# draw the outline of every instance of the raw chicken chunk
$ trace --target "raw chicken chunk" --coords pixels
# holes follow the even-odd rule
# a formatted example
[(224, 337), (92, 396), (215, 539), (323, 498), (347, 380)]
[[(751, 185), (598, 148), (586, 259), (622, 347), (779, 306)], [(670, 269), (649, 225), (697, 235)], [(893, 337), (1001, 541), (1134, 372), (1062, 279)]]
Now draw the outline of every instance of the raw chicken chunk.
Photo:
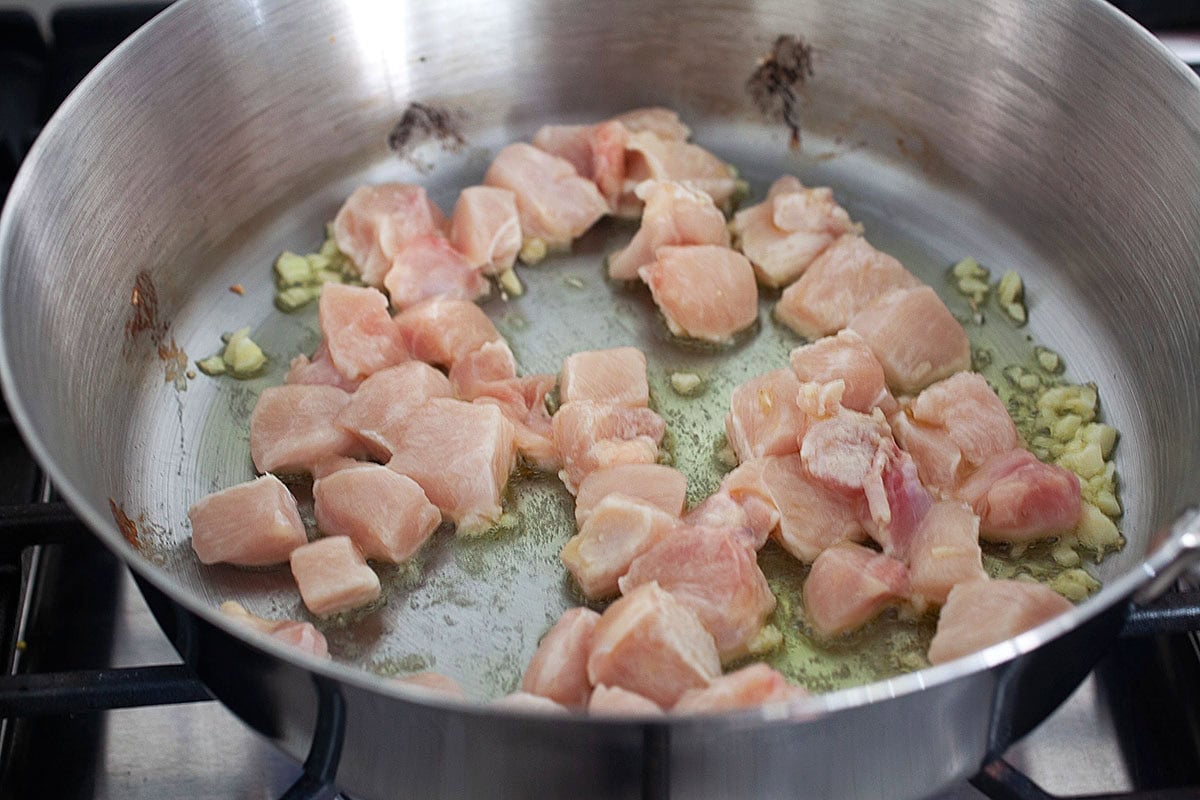
[(289, 620), (269, 620), (250, 614), (245, 608), (235, 601), (226, 601), (219, 606), (221, 612), (247, 626), (319, 658), (329, 658), (329, 653), (327, 641), (324, 635), (309, 622)]
[(921, 283), (895, 259), (877, 250), (861, 237), (847, 234), (836, 240), (813, 262), (801, 277), (784, 291), (774, 310), (777, 319), (804, 337), (814, 339), (835, 333), (845, 327), (856, 313), (872, 303), (876, 298), (892, 289), (916, 287)]
[(659, 415), (647, 408), (630, 408), (587, 401), (577, 401), (563, 404), (553, 416), (552, 425), (554, 442), (564, 465), (560, 475), (571, 494), (576, 493), (579, 483), (595, 470), (620, 464), (651, 464), (656, 462), (659, 444), (665, 431), (665, 422)]
[(311, 472), (312, 477), (315, 481), (342, 470), (360, 467), (370, 462), (343, 456), (335, 456), (324, 457), (313, 466)]
[(394, 318), (394, 323), (413, 358), (436, 366), (450, 368), (459, 359), (489, 342), (501, 340), (501, 336), (483, 310), (473, 302), (440, 298), (434, 298), (410, 307)]
[(944, 501), (933, 504), (918, 526), (908, 553), (910, 589), (918, 609), (930, 605), (939, 606), (944, 604), (952, 588), (960, 583), (988, 578), (982, 567), (982, 556), (979, 544), (979, 519), (966, 504), (954, 501)]
[(655, 582), (694, 612), (714, 639), (722, 662), (728, 662), (748, 654), (750, 643), (761, 631), (777, 602), (758, 566), (754, 552), (746, 547), (729, 531), (724, 529), (680, 526), (636, 558), (618, 583), (622, 594), (628, 594), (640, 586)]
[(726, 207), (735, 190), (736, 183), (729, 165), (702, 147), (679, 140), (661, 138), (652, 130), (629, 133), (626, 144), (626, 180), (635, 185), (647, 179), (666, 180), (684, 183), (710, 196), (718, 207)]
[(460, 533), (474, 533), (490, 527), (500, 518), (502, 491), (515, 462), (514, 428), (497, 407), (443, 398), (433, 398), (411, 413), (399, 437), (400, 443), (387, 467), (413, 479), (445, 516), (456, 523)]
[(714, 679), (706, 688), (688, 690), (682, 695), (672, 710), (677, 713), (706, 713), (758, 707), (769, 703), (794, 701), (808, 696), (808, 692), (800, 687), (791, 685), (783, 675), (765, 664), (757, 663)]
[(806, 428), (806, 418), (796, 401), (801, 385), (792, 370), (784, 368), (765, 373), (750, 380), (735, 389), (730, 398), (730, 411), (726, 417), (725, 426), (728, 442), (740, 462), (772, 455), (785, 455), (799, 452), (799, 441)]
[(981, 375), (971, 372), (960, 372), (925, 389), (910, 405), (913, 418), (919, 423), (944, 429), (962, 452), (967, 464), (977, 466), (990, 457), (1017, 448), (1020, 442), (1015, 426), (1004, 404)]
[(1018, 449), (988, 459), (959, 489), (956, 495), (971, 506), (980, 519), (981, 538), (990, 541), (1022, 543), (1071, 532), (1078, 524), (1082, 509), (1080, 481), (1075, 474), (1058, 466), (1041, 462), (1029, 451)]
[(378, 577), (368, 565), (360, 550), (349, 537), (332, 535), (294, 549), (290, 557), (291, 570), (298, 586), (303, 602), (310, 612), (319, 617), (328, 616), (369, 604), (381, 596), (381, 585)]
[(625, 183), (625, 147), (629, 131), (623, 124), (615, 120), (608, 120), (594, 125), (560, 125), (544, 126), (537, 131), (533, 139), (534, 147), (570, 162), (579, 176), (592, 180), (610, 208), (614, 210)]
[(611, 596), (618, 592), (618, 579), (625, 575), (636, 558), (673, 533), (678, 523), (678, 518), (653, 506), (619, 494), (610, 494), (597, 503), (577, 534), (567, 541), (559, 554), (564, 564), (587, 598), (595, 600)]
[(968, 471), (959, 448), (944, 429), (918, 424), (907, 407), (891, 415), (889, 422), (896, 441), (909, 453), (917, 467), (920, 480), (942, 496), (952, 493)]
[(806, 619), (817, 633), (825, 637), (833, 637), (861, 627), (888, 607), (902, 602), (909, 593), (909, 572), (902, 562), (852, 542), (842, 542), (823, 551), (814, 561), (802, 591)]
[(934, 382), (970, 368), (970, 344), (964, 330), (931, 287), (923, 286), (917, 288), (897, 290), (881, 296), (853, 316), (847, 326), (859, 333), (882, 365), (889, 386), (897, 392), (909, 394), (919, 391)]
[(284, 484), (273, 475), (264, 475), (257, 479), (210, 494), (189, 508), (188, 515), (192, 530), (192, 546), (202, 564), (226, 563), (244, 566), (266, 566), (286, 562), (292, 551), (307, 542), (304, 526), (298, 512), (296, 502)]
[(649, 399), (649, 390), (646, 375), (646, 357), (640, 350), (632, 347), (620, 347), (609, 349), (574, 353), (564, 360), (560, 377), (560, 396), (563, 403), (584, 400), (630, 407), (646, 407)]
[(941, 611), (936, 632), (929, 650), (929, 661), (934, 664), (945, 663), (1009, 639), (1073, 608), (1071, 603), (1047, 587), (1037, 583), (1011, 580), (989, 580), (961, 583), (954, 587)]
[(514, 193), (505, 189), (485, 186), (473, 186), (463, 189), (455, 206), (451, 221), (449, 240), (451, 245), (463, 255), (469, 265), (487, 274), (498, 274), (513, 267), (522, 243), (521, 231)]
[(334, 365), (323, 340), (310, 359), (302, 354), (297, 356), (290, 362), (289, 370), (284, 379), (284, 384), (321, 385), (334, 386), (348, 392), (354, 392), (361, 383), (359, 379), (348, 379), (338, 371)]
[(664, 711), (655, 702), (641, 695), (623, 688), (598, 685), (593, 691), (588, 703), (587, 710), (589, 714), (618, 716), (661, 715)]
[(485, 343), (478, 349), (458, 358), (449, 371), (449, 382), (452, 387), (454, 396), (462, 400), (471, 400), (503, 390), (517, 375), (517, 365), (511, 350), (504, 340)]
[(674, 335), (718, 343), (728, 342), (734, 334), (757, 322), (758, 306), (757, 289), (749, 262), (740, 254), (724, 246), (711, 245), (661, 246), (655, 252), (656, 260), (638, 270), (638, 274), (650, 288), (654, 300), (665, 317), (669, 329)]
[(395, 183), (372, 186), (362, 186), (355, 190), (342, 206), (334, 220), (334, 237), (339, 250), (354, 262), (364, 282), (371, 286), (381, 287), (394, 257), (409, 240), (418, 236), (442, 232), (446, 224), (445, 216), (427, 196), (424, 187)]
[(412, 361), (374, 373), (365, 380), (334, 419), (335, 426), (355, 436), (374, 457), (383, 460), (390, 458), (396, 446), (397, 438), (409, 414), (431, 397), (451, 397), (451, 382), (439, 371), (420, 361)]
[(541, 239), (549, 248), (564, 248), (608, 212), (608, 205), (594, 183), (579, 176), (571, 163), (528, 144), (516, 143), (502, 149), (486, 172), (484, 184), (510, 190), (515, 194), (523, 239)]
[(409, 357), (404, 342), (387, 311), (387, 299), (375, 288), (326, 283), (322, 289), (318, 304), (319, 325), (332, 363), (343, 376), (350, 380), (360, 380), (384, 368), (407, 361)]
[(444, 695), (462, 700), (466, 700), (466, 694), (458, 682), (448, 676), (434, 672), (423, 672), (395, 679), (398, 682), (411, 687), (416, 687), (432, 694)]
[(588, 179), (593, 179), (592, 149), (590, 135), (593, 125), (546, 125), (537, 130), (531, 143), (540, 150), (568, 161), (579, 175)]
[(546, 407), (546, 395), (555, 387), (556, 379), (554, 375), (540, 374), (509, 379), (488, 384), (480, 395), (473, 399), (474, 403), (496, 405), (515, 428), (514, 439), (517, 450), (523, 457), (538, 469), (552, 473), (558, 470), (562, 462), (554, 440), (551, 415)]
[(315, 518), (321, 530), (328, 535), (346, 536), (356, 543), (367, 558), (396, 563), (404, 561), (411, 557), (430, 536), (441, 522), (441, 515), (416, 482), (383, 466), (371, 464), (339, 471), (316, 481), (313, 488)]
[(867, 502), (867, 514), (863, 521), (871, 537), (882, 546), (885, 554), (905, 561), (918, 526), (932, 505), (933, 497), (920, 481), (916, 466), (909, 454), (900, 450), (893, 442), (879, 451), (863, 486)]
[(487, 281), (478, 270), (442, 236), (432, 234), (413, 238), (398, 252), (384, 280), (392, 308), (399, 312), (427, 299), (439, 297), (456, 300), (470, 301), (487, 294), (490, 288)]
[(495, 700), (490, 705), (496, 708), (500, 708), (543, 713), (567, 713), (567, 708), (547, 698), (521, 691), (518, 691)]
[(842, 541), (863, 541), (867, 536), (860, 520), (862, 501), (824, 487), (809, 477), (798, 455), (764, 458), (761, 476), (766, 492), (772, 499), (780, 517), (779, 526), (771, 534), (786, 551), (805, 563), (812, 563), (822, 551)]
[(636, 187), (635, 195), (645, 203), (640, 226), (628, 246), (612, 254), (608, 260), (608, 275), (615, 280), (632, 280), (637, 278), (639, 269), (654, 262), (658, 248), (673, 245), (717, 245), (729, 247), (730, 239), (724, 216), (708, 195), (679, 183), (668, 181), (648, 181)]
[(793, 176), (782, 176), (772, 185), (765, 201), (740, 211), (734, 216), (733, 228), (738, 240), (738, 247), (753, 264), (758, 281), (769, 287), (784, 287), (796, 280), (822, 252), (840, 236), (856, 231), (856, 227), (845, 210), (834, 201), (832, 191), (824, 187), (807, 189)]
[(580, 607), (567, 610), (542, 639), (523, 676), (522, 691), (548, 698), (568, 708), (582, 708), (588, 705), (592, 690), (587, 673), (587, 662), (593, 632), (600, 618), (599, 614), (587, 608)]
[(613, 117), (612, 120), (623, 124), (631, 133), (650, 132), (662, 139), (684, 141), (690, 138), (691, 131), (680, 119), (675, 111), (661, 107), (646, 107), (628, 111)]
[(265, 388), (260, 395), (250, 418), (250, 450), (255, 467), (259, 472), (292, 473), (309, 473), (317, 463), (330, 456), (359, 456), (363, 449), (355, 437), (334, 425), (334, 420), (350, 401), (350, 394), (331, 386), (294, 384)]
[(609, 495), (617, 494), (648, 504), (676, 517), (682, 514), (686, 498), (687, 479), (685, 475), (672, 467), (658, 464), (625, 464), (593, 471), (580, 483), (575, 500), (575, 518), (578, 526), (582, 526), (598, 503)]
[(836, 334), (796, 348), (789, 356), (791, 366), (801, 383), (815, 382), (823, 384), (841, 380), (845, 385), (839, 402), (847, 409), (868, 414), (875, 408), (881, 408), (886, 415), (895, 409), (895, 401), (887, 388), (883, 368), (860, 336), (852, 330), (843, 330)]
[(761, 549), (770, 534), (780, 523), (780, 515), (763, 479), (763, 470), (767, 459), (755, 459), (743, 463), (724, 477), (718, 490), (689, 512), (684, 520), (693, 525), (723, 528), (734, 531), (743, 545), (754, 551)]
[(880, 416), (872, 416), (840, 408), (833, 416), (811, 422), (802, 440), (800, 450), (801, 458), (810, 476), (830, 489), (850, 494), (863, 491), (877, 459), (885, 456), (882, 452), (895, 447), (886, 421)]
[(593, 685), (619, 686), (642, 695), (662, 707), (670, 708), (687, 689), (704, 687), (720, 674), (720, 662), (713, 638), (704, 628), (694, 613), (655, 583), (651, 582), (622, 597), (607, 608), (593, 633), (592, 649), (588, 661), (588, 678)]

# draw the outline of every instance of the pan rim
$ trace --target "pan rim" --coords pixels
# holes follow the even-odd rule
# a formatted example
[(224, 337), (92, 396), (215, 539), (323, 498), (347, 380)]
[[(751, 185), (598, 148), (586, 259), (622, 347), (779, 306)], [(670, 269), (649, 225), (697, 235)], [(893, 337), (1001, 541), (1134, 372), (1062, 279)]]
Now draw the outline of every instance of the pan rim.
[[(134, 572), (187, 611), (229, 635), (287, 663), (360, 690), (425, 707), (442, 708), (471, 716), (521, 719), (559, 726), (566, 720), (589, 725), (668, 729), (716, 719), (733, 725), (802, 724), (839, 712), (943, 686), (1011, 662), (1129, 600), (1136, 590), (1167, 570), (1186, 547), (1176, 538), (1165, 543), (1135, 566), (1107, 582), (1096, 595), (1069, 611), (1015, 637), (950, 662), (890, 678), (788, 702), (751, 709), (690, 716), (616, 717), (561, 716), (520, 709), (491, 708), (487, 703), (438, 697), (362, 669), (312, 656), (235, 623), (176, 583), (170, 575), (131, 549), (112, 519), (101, 513), (67, 477), (34, 425), (26, 398), (14, 376), (6, 330), (8, 311), (0, 302), (0, 383), (14, 421), (32, 454), (69, 505), (94, 534)], [(33, 176), (44, 162), (52, 159), (51, 140), (68, 125), (76, 107), (128, 56), (184, 15), (199, 14), (209, 0), (183, 0), (168, 7), (107, 55), (64, 100), (30, 150), (14, 180), (0, 218), (0, 297), (13, 267), (6, 256), (15, 233), (18, 208), (33, 189)], [(1091, 5), (1116, 22), (1123, 22), (1164, 64), (1200, 92), (1200, 79), (1151, 34), (1102, 0), (1091, 0)]]

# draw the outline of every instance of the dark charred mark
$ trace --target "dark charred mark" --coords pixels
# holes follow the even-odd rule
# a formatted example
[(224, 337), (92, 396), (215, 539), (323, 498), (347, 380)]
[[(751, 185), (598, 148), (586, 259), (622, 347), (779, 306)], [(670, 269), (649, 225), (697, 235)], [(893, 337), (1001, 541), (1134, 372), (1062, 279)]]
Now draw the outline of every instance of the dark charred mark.
[(144, 332), (149, 332), (152, 340), (158, 345), (167, 329), (167, 325), (161, 322), (158, 317), (159, 303), (156, 287), (150, 274), (143, 270), (137, 275), (130, 297), (131, 312), (125, 326), (127, 339), (131, 340)]
[(108, 500), (112, 516), (124, 538), (134, 547), (140, 549), (141, 545), (138, 526), (135, 521), (126, 514), (122, 506), (119, 506), (111, 497)]
[(771, 119), (783, 122), (791, 133), (790, 145), (794, 148), (800, 147), (801, 131), (799, 91), (813, 74), (812, 48), (794, 35), (781, 35), (774, 43), (771, 53), (761, 61), (746, 85), (747, 90), (761, 113)]
[[(439, 143), (442, 148), (450, 152), (457, 152), (467, 143), (459, 129), (458, 121), (453, 113), (448, 110), (418, 103), (411, 103), (386, 138), (388, 146), (400, 159), (413, 161), (412, 152), (422, 144), (432, 141)], [(428, 168), (429, 165), (414, 163), (419, 168)]]

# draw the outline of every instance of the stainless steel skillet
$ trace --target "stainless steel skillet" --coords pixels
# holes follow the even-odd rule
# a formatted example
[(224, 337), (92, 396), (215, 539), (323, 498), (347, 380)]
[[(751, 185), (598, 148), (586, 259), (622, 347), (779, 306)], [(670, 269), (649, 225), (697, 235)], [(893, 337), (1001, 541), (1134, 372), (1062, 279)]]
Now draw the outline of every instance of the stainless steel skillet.
[[(10, 402), (33, 448), (77, 511), (134, 568), (165, 630), (219, 698), (290, 753), (303, 755), (315, 730), (342, 727), (339, 784), (358, 797), (920, 797), (970, 773), (1047, 714), (1089, 669), (1120, 625), (1130, 597), (1186, 559), (1198, 532), (1187, 522), (1157, 551), (1151, 533), (1195, 497), (1200, 419), (1200, 274), (1200, 92), (1195, 78), (1134, 25), (1100, 3), (819, 3), (562, 5), (549, 2), (416, 5), (185, 1), (125, 45), (69, 99), (26, 161), (0, 223), (0, 367)], [(649, 102), (676, 107), (701, 142), (739, 166), (757, 189), (785, 170), (833, 186), (875, 242), (936, 284), (945, 266), (965, 254), (1023, 273), (1031, 296), (1029, 334), (1063, 353), (1074, 377), (1098, 381), (1108, 420), (1119, 428), (1127, 548), (1098, 569), (1107, 587), (1072, 614), (959, 663), (824, 694), (793, 708), (672, 722), (538, 718), (422, 699), (370, 672), (431, 668), (457, 675), (479, 696), (505, 690), (570, 592), (555, 559), (565, 500), (549, 488), (529, 493), (523, 527), (502, 539), (461, 546), (442, 536), (418, 569), (390, 576), (387, 607), (330, 636), (346, 663), (320, 664), (248, 636), (215, 613), (216, 603), (233, 596), (269, 616), (298, 611), (287, 576), (198, 569), (188, 550), (184, 510), (199, 495), (249, 477), (244, 431), (254, 397), (296, 351), (313, 345), (311, 317), (280, 315), (270, 307), (270, 262), (281, 249), (316, 245), (322, 225), (357, 182), (385, 178), (425, 182), (447, 208), (457, 188), (479, 179), (493, 150), (549, 120), (592, 119)], [(608, 224), (580, 242), (574, 255), (525, 272), (531, 291), (518, 302), (488, 305), (529, 371), (553, 370), (565, 352), (622, 341), (652, 350), (656, 397), (703, 492), (715, 416), (730, 385), (781, 360), (789, 343), (762, 314), (760, 334), (720, 357), (667, 344), (641, 296), (602, 283), (599, 259), (623, 234)], [(745, 88), (750, 74), (779, 34), (795, 34), (814, 48), (814, 75), (796, 88), (803, 148), (789, 148), (790, 130), (760, 116)], [(275, 371), (258, 383), (174, 382), (178, 351), (199, 358), (217, 349), (219, 332), (249, 324), (274, 358)], [(386, 136), (412, 101), (452, 110), (465, 145), (448, 153), (436, 141), (391, 153)], [(709, 384), (696, 409), (671, 400), (664, 375), (679, 367), (708, 370)], [(135, 550), (114, 519), (110, 500), (138, 530)], [(1024, 331), (1011, 331), (999, 345), (1019, 349)]]

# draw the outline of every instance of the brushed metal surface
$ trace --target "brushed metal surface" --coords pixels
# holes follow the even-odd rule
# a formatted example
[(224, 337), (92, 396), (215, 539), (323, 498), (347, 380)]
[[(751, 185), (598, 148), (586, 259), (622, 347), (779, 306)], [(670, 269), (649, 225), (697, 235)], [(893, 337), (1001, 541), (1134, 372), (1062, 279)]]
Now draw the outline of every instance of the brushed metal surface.
[[(1197, 255), (1200, 249), (1200, 95), (1195, 77), (1148, 36), (1100, 2), (687, 4), (413, 3), (229, 2), (186, 0), (127, 43), (68, 100), (24, 164), (0, 223), (0, 368), (15, 416), (75, 508), (142, 576), (164, 629), (230, 707), (293, 754), (303, 754), (315, 712), (314, 673), (333, 680), (350, 710), (343, 786), (366, 797), (520, 796), (534, 784), (547, 796), (639, 797), (644, 781), (667, 776), (675, 797), (918, 797), (975, 771), (985, 753), (998, 753), (1068, 694), (1119, 623), (1125, 597), (1183, 546), (1178, 539), (1144, 565), (1154, 527), (1196, 496), (1200, 401)], [(543, 524), (499, 553), (430, 548), (426, 573), (390, 576), (393, 603), (332, 639), (347, 664), (323, 665), (231, 631), (213, 607), (231, 595), (268, 614), (297, 612), (289, 578), (198, 567), (188, 550), (184, 511), (199, 495), (248, 477), (244, 425), (255, 395), (312, 336), (312, 319), (271, 310), (269, 263), (280, 250), (316, 244), (321, 226), (358, 181), (383, 178), (420, 181), (448, 208), (457, 188), (478, 179), (495, 149), (549, 120), (591, 119), (646, 102), (676, 106), (705, 145), (737, 164), (758, 188), (784, 170), (833, 187), (878, 244), (930, 279), (962, 254), (1023, 273), (1031, 300), (1029, 334), (1063, 352), (1073, 376), (1097, 381), (1107, 418), (1123, 432), (1118, 459), (1129, 547), (1098, 570), (1109, 586), (1080, 609), (1026, 636), (953, 665), (824, 695), (794, 707), (706, 720), (648, 724), (542, 719), (423, 702), (370, 674), (418, 664), (457, 674), (478, 697), (508, 689), (547, 623), (570, 598), (553, 555), (568, 531)], [(569, 350), (633, 340), (655, 350), (658, 371), (706, 356), (665, 350), (643, 302), (608, 316), (576, 314), (613, 294), (599, 279), (599, 259), (619, 229), (606, 225), (567, 257), (526, 272), (532, 293), (495, 314), (502, 321), (515, 310), (531, 324), (509, 332), (527, 369), (552, 369)], [(746, 78), (780, 32), (798, 34), (815, 48), (815, 76), (803, 89), (804, 150), (789, 150), (787, 131), (759, 119), (743, 89)], [(165, 380), (158, 345), (201, 357), (217, 349), (219, 332), (249, 324), (274, 360), (269, 377), (239, 385), (197, 379), (181, 392)], [(460, 113), (467, 146), (454, 154), (428, 146), (403, 163), (385, 150), (385, 135), (410, 101), (442, 104)], [(715, 406), (741, 371), (778, 357), (779, 340), (764, 312), (759, 333), (703, 400)], [(127, 335), (132, 288), (143, 271), (157, 292), (161, 336)], [(110, 497), (141, 523), (145, 552), (129, 548), (108, 514)], [(563, 498), (548, 487), (527, 516), (561, 513)], [(578, 272), (590, 288), (575, 301), (558, 276)]]

